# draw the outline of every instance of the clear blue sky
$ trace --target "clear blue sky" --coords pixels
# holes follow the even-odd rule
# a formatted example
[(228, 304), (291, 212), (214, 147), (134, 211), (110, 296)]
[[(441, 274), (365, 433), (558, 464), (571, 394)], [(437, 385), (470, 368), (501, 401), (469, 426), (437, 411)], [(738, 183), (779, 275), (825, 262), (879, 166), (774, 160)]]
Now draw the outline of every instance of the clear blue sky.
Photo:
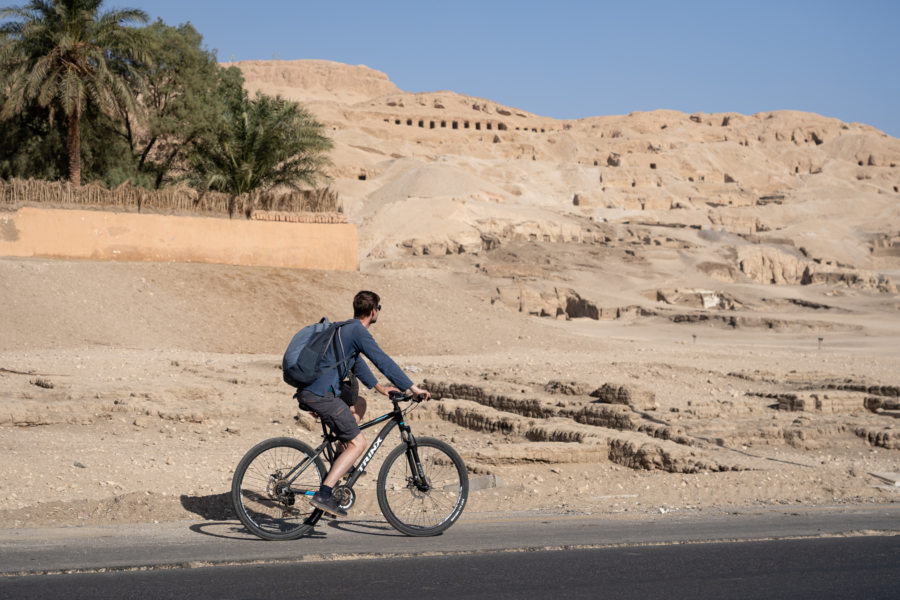
[(222, 0), (107, 0), (103, 7), (140, 8), (172, 25), (190, 21), (221, 60), (272, 59), (326, 59), (351, 64), (363, 64), (386, 73), (402, 90), (413, 92), (447, 89), (492, 100), (555, 118), (575, 118), (663, 108), (687, 111), (750, 113), (778, 109), (796, 109), (869, 124), (900, 138), (900, 0), (740, 1), (530, 1), (339, 1), (257, 0), (251, 3)]

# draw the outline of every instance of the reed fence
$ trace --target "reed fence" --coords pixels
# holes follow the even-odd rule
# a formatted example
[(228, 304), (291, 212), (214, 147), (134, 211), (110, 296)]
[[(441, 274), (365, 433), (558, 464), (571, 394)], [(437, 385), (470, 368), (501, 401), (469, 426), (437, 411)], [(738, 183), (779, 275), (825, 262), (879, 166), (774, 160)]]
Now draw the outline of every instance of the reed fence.
[[(114, 189), (108, 189), (92, 184), (75, 186), (68, 182), (12, 179), (8, 181), (0, 180), (0, 208), (13, 209), (23, 206), (40, 206), (58, 208), (88, 208), (113, 209), (118, 211), (217, 216), (229, 216), (229, 205), (235, 217), (252, 218), (255, 212), (260, 212), (256, 219), (301, 222), (346, 222), (337, 192), (328, 187), (312, 190), (293, 190), (256, 192), (235, 197), (220, 192), (202, 191), (187, 187), (177, 187), (155, 190), (133, 187), (126, 183)], [(303, 216), (304, 213), (331, 213), (330, 220)], [(267, 213), (280, 213), (280, 218), (267, 217)]]

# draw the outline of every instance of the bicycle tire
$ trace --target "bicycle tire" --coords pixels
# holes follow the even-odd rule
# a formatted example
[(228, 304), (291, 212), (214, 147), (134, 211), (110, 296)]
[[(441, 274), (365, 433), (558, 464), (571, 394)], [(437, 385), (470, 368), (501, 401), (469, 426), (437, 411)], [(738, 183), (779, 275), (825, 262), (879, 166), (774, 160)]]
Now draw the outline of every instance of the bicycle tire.
[[(258, 537), (269, 540), (287, 540), (299, 538), (310, 531), (322, 513), (307, 503), (309, 492), (317, 491), (326, 474), (325, 466), (311, 447), (299, 440), (286, 437), (264, 440), (249, 450), (240, 461), (233, 476), (231, 495), (234, 509), (239, 519), (248, 530)], [(279, 489), (279, 478), (306, 459), (314, 461), (288, 488)]]
[(379, 473), (377, 483), (377, 498), (382, 513), (392, 527), (409, 536), (432, 536), (440, 534), (452, 525), (460, 516), (466, 504), (468, 493), (468, 477), (464, 461), (453, 448), (441, 440), (424, 437), (416, 440), (419, 457), (429, 486), (429, 490), (421, 490), (413, 482), (407, 454), (408, 446), (404, 443), (394, 448), (384, 461)]

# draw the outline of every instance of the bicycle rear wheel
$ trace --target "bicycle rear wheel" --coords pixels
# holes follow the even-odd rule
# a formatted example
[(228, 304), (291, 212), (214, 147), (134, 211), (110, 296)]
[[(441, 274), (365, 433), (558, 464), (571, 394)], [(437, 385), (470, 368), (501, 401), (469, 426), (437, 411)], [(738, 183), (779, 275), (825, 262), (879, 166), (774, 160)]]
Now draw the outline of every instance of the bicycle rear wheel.
[[(318, 489), (326, 474), (324, 465), (309, 445), (292, 438), (283, 437), (270, 439), (257, 444), (242, 458), (234, 473), (231, 492), (234, 509), (243, 525), (255, 535), (267, 540), (288, 540), (300, 537), (309, 531), (321, 515), (320, 511), (308, 504), (308, 500)], [(301, 473), (292, 482), (288, 483), (291, 471), (300, 464)]]
[(380, 470), (377, 482), (377, 495), (380, 508), (387, 521), (397, 530), (409, 536), (431, 536), (439, 534), (451, 526), (460, 516), (467, 500), (468, 490), (468, 478), (463, 460), (455, 450), (443, 441), (432, 438), (417, 438), (417, 451), (422, 468), (424, 481), (416, 481), (411, 464), (413, 451), (404, 443), (395, 448), (385, 460)]

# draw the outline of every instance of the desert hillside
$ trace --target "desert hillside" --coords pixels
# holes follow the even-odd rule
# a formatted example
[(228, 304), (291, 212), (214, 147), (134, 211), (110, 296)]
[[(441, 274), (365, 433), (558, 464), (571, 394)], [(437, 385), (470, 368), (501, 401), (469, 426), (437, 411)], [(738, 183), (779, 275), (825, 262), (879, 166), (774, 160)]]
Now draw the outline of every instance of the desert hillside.
[[(608, 318), (624, 313), (665, 313), (686, 306), (729, 312), (744, 309), (768, 312), (784, 304), (817, 315), (832, 310), (805, 295), (818, 297), (822, 287), (787, 299), (780, 285), (837, 284), (833, 295), (864, 293), (875, 302), (893, 297), (900, 260), (900, 141), (871, 127), (806, 113), (785, 111), (755, 114), (692, 114), (664, 111), (561, 121), (451, 92), (403, 93), (375, 70), (319, 61), (238, 62), (250, 89), (281, 94), (306, 103), (331, 131), (336, 143), (331, 174), (351, 220), (359, 225), (364, 268), (440, 264), (443, 269), (494, 275), (503, 285), (488, 285), (495, 300), (530, 313)], [(449, 255), (477, 255), (479, 259), (450, 261)]]
[[(459, 449), (477, 483), (466, 510), (628, 514), (732, 510), (736, 507), (824, 506), (897, 501), (900, 400), (900, 141), (869, 126), (799, 112), (692, 114), (664, 111), (562, 121), (451, 92), (405, 93), (377, 70), (323, 61), (240, 62), (248, 88), (303, 101), (328, 127), (335, 142), (330, 173), (350, 221), (359, 226), (361, 270), (348, 273), (190, 264), (0, 259), (0, 448), (7, 459), (0, 466), (0, 518), (11, 527), (184, 519), (234, 519), (228, 497), (231, 473), (244, 451), (268, 436), (294, 435), (314, 444), (319, 426), (297, 409), (280, 374), (280, 355), (295, 330), (319, 317), (346, 318), (357, 289), (378, 290), (385, 307), (372, 333), (408, 373), (436, 396), (408, 417), (417, 435), (437, 435)], [(377, 516), (373, 478), (362, 478), (353, 517)], [(385, 410), (387, 402), (371, 396), (373, 413)]]

